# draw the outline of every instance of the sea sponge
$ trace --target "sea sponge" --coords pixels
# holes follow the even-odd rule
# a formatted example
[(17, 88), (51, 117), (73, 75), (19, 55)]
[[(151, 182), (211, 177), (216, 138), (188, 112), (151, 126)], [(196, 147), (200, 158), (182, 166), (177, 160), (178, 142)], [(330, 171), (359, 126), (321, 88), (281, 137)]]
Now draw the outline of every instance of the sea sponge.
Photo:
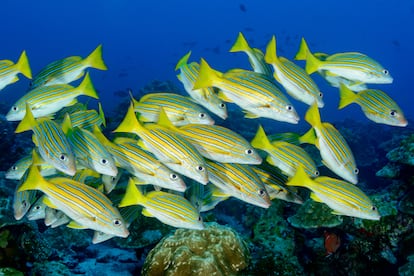
[(165, 238), (158, 243), (157, 246), (150, 251), (147, 257), (142, 271), (142, 275), (178, 275), (182, 276), (189, 275), (235, 275), (247, 267), (250, 254), (248, 248), (242, 238), (234, 231), (230, 227), (221, 226), (215, 223), (211, 223), (203, 230), (177, 229), (174, 235)]

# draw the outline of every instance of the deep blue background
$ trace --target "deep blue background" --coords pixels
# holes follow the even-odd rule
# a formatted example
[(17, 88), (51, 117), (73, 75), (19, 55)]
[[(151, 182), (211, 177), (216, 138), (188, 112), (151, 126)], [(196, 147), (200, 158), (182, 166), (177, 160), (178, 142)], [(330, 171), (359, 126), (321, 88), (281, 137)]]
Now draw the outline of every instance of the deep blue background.
[[(357, 0), (347, 1), (277, 1), (261, 0), (229, 1), (180, 1), (86, 0), (56, 1), (47, 0), (29, 1), (2, 0), (0, 22), (1, 29), (0, 58), (16, 61), (23, 48), (27, 51), (33, 72), (38, 72), (41, 68), (54, 60), (73, 55), (87, 56), (98, 44), (103, 43), (105, 61), (109, 67), (108, 71), (91, 70), (94, 83), (100, 94), (105, 110), (112, 110), (122, 99), (114, 96), (114, 92), (129, 87), (137, 90), (152, 80), (176, 80), (174, 68), (179, 58), (189, 50), (193, 50), (192, 61), (204, 57), (213, 68), (224, 71), (234, 67), (250, 68), (245, 54), (228, 52), (239, 31), (243, 31), (251, 46), (263, 49), (273, 34), (277, 37), (279, 54), (291, 59), (297, 51), (301, 36), (305, 37), (309, 43), (312, 51), (331, 53), (347, 51), (360, 51), (377, 60), (390, 71), (394, 79), (394, 84), (377, 86), (394, 98), (409, 118), (414, 118), (413, 70), (414, 62), (413, 47), (414, 1)], [(338, 99), (338, 89), (328, 87), (320, 77), (313, 75), (325, 95), (326, 107), (321, 111), (324, 121), (338, 120), (349, 117), (369, 122), (355, 104), (340, 111), (336, 110)], [(22, 77), (21, 81), (1, 91), (1, 99), (11, 103), (25, 93), (29, 81)], [(302, 116), (307, 106), (299, 102), (291, 100)], [(240, 7), (241, 3), (245, 8), (244, 12)]]

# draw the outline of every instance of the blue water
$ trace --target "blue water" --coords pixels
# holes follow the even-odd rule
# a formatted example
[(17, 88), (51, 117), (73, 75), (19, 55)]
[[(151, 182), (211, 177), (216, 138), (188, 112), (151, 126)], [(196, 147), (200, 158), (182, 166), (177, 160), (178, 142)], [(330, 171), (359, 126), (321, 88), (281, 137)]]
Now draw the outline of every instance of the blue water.
[[(412, 69), (414, 57), (411, 53), (414, 37), (412, 27), (414, 23), (414, 1), (337, 1), (337, 6), (331, 1), (269, 1), (265, 0), (225, 1), (149, 1), (117, 0), (85, 1), (78, 0), (64, 1), (25, 1), (3, 0), (0, 21), (2, 32), (0, 59), (16, 60), (23, 49), (27, 50), (33, 73), (38, 72), (42, 67), (55, 60), (72, 55), (87, 56), (98, 44), (103, 43), (105, 61), (109, 67), (108, 71), (90, 70), (96, 87), (99, 91), (105, 111), (112, 110), (124, 99), (114, 96), (115, 91), (131, 88), (136, 91), (152, 80), (172, 80), (181, 87), (175, 76), (174, 67), (179, 58), (191, 49), (193, 53), (191, 60), (198, 61), (202, 56), (216, 69), (224, 71), (233, 68), (249, 68), (247, 56), (242, 53), (228, 53), (239, 31), (243, 32), (250, 44), (263, 50), (272, 35), (276, 34), (279, 54), (292, 59), (298, 48), (301, 36), (305, 37), (309, 43), (312, 51), (331, 53), (347, 51), (360, 51), (377, 60), (390, 71), (395, 80), (393, 84), (374, 86), (387, 92), (400, 106), (408, 118), (414, 118), (412, 83)], [(336, 108), (338, 101), (338, 90), (329, 86), (318, 76), (312, 75), (325, 95), (326, 106), (321, 112), (324, 120), (329, 121), (350, 118), (368, 122), (357, 105), (352, 105), (339, 112)], [(2, 99), (11, 103), (24, 94), (30, 81), (23, 79), (2, 91)], [(292, 100), (302, 117), (307, 106), (300, 102)]]

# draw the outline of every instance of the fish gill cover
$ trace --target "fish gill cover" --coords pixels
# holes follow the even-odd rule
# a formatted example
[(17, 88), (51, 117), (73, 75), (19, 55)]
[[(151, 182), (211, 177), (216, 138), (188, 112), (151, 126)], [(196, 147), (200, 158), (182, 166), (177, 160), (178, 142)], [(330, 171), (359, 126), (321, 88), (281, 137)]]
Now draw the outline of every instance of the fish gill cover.
[[(263, 0), (238, 2), (209, 1), (208, 5), (187, 1), (172, 2), (94, 1), (2, 3), (3, 42), (0, 48), (1, 125), (2, 171), (8, 170), (1, 184), (0, 241), (0, 273), (69, 274), (74, 273), (112, 275), (120, 274), (173, 275), (212, 274), (271, 274), (277, 271), (284, 275), (319, 274), (328, 276), (332, 267), (343, 268), (337, 273), (412, 273), (412, 246), (413, 219), (408, 196), (412, 194), (413, 135), (411, 119), (413, 115), (410, 76), (413, 61), (409, 51), (414, 36), (410, 36), (414, 7), (408, 0), (392, 6), (388, 1), (347, 2), (338, 6), (312, 1), (281, 3)], [(327, 233), (335, 238), (334, 246), (327, 247)], [(171, 236), (178, 227), (175, 236), (190, 237), (176, 242)], [(180, 254), (163, 256), (177, 246)]]

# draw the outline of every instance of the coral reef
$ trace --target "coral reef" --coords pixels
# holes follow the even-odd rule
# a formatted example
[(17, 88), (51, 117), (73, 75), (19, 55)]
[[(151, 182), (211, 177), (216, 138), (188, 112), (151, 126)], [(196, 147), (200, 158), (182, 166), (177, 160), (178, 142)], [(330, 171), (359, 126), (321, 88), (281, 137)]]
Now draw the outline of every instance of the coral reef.
[(288, 222), (293, 226), (297, 228), (301, 228), (308, 229), (312, 228), (329, 227), (334, 227), (340, 225), (344, 219), (340, 216), (332, 214), (332, 210), (325, 204), (316, 202), (310, 199), (308, 199), (299, 209), (296, 214), (288, 218)]
[(205, 230), (196, 230), (180, 229), (176, 230), (174, 235), (165, 238), (149, 253), (144, 265), (142, 272), (143, 275), (233, 275), (238, 273), (247, 267), (249, 260), (249, 251), (243, 239), (235, 232), (230, 228), (213, 223), (209, 223)]

